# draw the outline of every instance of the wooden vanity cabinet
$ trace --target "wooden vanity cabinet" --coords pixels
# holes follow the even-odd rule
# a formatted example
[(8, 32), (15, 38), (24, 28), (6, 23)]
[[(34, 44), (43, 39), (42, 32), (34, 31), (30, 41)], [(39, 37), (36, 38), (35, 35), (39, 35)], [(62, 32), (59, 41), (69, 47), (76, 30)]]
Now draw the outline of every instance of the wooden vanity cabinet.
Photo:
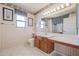
[(50, 53), (53, 51), (54, 51), (54, 41), (52, 41), (49, 39), (47, 39), (47, 52)]
[(46, 39), (42, 37), (42, 40), (40, 42), (40, 49), (45, 52), (47, 52), (47, 43)]
[(49, 39), (45, 37), (37, 36), (35, 36), (34, 44), (35, 46), (36, 47), (47, 53), (51, 53), (54, 49), (54, 42), (53, 42)]
[(41, 38), (36, 36), (34, 38), (34, 45), (35, 47), (40, 48), (40, 42)]

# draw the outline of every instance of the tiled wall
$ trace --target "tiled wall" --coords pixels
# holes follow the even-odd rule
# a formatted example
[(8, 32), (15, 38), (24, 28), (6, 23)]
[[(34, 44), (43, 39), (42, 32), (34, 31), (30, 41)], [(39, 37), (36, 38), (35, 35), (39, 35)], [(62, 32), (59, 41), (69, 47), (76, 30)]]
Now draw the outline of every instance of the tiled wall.
[(79, 56), (79, 48), (73, 48), (69, 46), (67, 46), (57, 43), (55, 43), (55, 50), (62, 54), (62, 55), (69, 56)]

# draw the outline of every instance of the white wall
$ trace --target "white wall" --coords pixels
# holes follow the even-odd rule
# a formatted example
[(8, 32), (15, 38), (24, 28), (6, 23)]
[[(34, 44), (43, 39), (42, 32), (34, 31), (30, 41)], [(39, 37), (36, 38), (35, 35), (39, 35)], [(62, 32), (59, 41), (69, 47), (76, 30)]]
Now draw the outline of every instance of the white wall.
[[(19, 45), (24, 44), (26, 43), (28, 39), (32, 37), (32, 33), (34, 32), (34, 26), (30, 27), (27, 25), (26, 28), (16, 28), (16, 21), (15, 17), (16, 18), (14, 13), (14, 18), (13, 16), (14, 20), (13, 18), (14, 21), (13, 22), (7, 21), (3, 21), (2, 14), (3, 14), (2, 11), (2, 7), (6, 7), (14, 10), (15, 9), (2, 5), (0, 5), (0, 42), (0, 49), (12, 47)], [(28, 17), (29, 17), (33, 18), (34, 21), (34, 17), (32, 14), (28, 13), (27, 16)], [(1, 23), (5, 23), (3, 24), (1, 24)], [(27, 18), (26, 19), (27, 21)]]
[(52, 33), (50, 32), (52, 32), (52, 27), (54, 27), (50, 24), (52, 24), (52, 20), (50, 19), (48, 22), (48, 32)]
[(79, 2), (77, 5), (77, 25), (78, 25), (77, 27), (78, 31), (77, 29), (79, 35)]
[(79, 48), (75, 48), (68, 46), (57, 43), (55, 43), (55, 51), (56, 51), (62, 55), (67, 56), (79, 56)]
[(63, 33), (66, 34), (71, 34), (76, 35), (77, 28), (76, 27), (76, 13), (71, 13), (68, 18), (64, 18), (63, 25)]
[(1, 49), (1, 41), (2, 37), (1, 32), (1, 24), (0, 27), (0, 51)]

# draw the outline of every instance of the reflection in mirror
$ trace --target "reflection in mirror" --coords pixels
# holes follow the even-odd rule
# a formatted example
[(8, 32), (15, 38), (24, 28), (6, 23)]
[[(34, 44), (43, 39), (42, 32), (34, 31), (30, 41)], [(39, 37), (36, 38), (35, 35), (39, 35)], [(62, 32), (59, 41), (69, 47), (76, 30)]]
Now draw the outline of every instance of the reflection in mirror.
[(63, 33), (63, 20), (64, 18), (68, 18), (69, 16), (69, 14), (67, 14), (65, 15), (53, 18), (52, 19), (52, 32), (57, 33)]
[(45, 24), (45, 23), (42, 19), (40, 23), (40, 28), (43, 29)]
[(45, 18), (42, 19), (42, 20), (44, 23), (45, 24), (41, 27), (43, 27), (42, 30), (49, 33), (55, 33), (68, 34), (74, 34), (75, 35), (77, 30), (76, 27), (76, 12), (74, 10), (73, 12), (63, 15), (55, 17)]

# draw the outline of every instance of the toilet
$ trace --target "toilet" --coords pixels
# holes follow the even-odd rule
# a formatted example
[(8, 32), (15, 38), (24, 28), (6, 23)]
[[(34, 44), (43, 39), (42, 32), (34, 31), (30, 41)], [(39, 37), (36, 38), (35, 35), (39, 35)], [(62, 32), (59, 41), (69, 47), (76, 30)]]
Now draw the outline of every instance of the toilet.
[(32, 47), (34, 47), (34, 38), (30, 38), (32, 39), (28, 39), (28, 44)]

